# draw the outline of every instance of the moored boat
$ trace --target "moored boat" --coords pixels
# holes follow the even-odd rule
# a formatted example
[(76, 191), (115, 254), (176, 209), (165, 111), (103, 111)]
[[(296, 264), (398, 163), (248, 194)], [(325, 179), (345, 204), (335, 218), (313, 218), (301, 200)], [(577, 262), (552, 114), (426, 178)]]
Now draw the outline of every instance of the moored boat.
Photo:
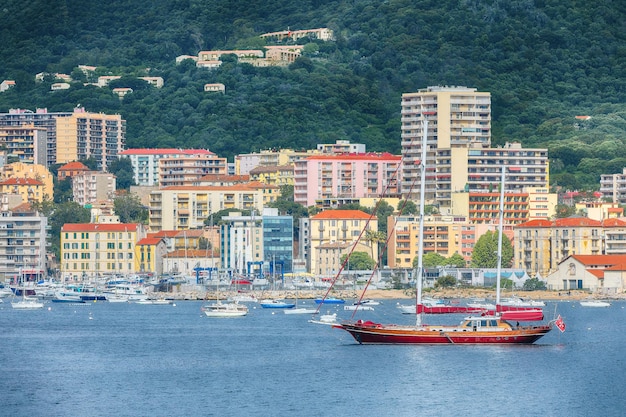
[(264, 299), (266, 300), (261, 300), (259, 304), (262, 308), (275, 309), (291, 309), (295, 307), (295, 303), (290, 303), (283, 300), (269, 299)]
[(207, 317), (223, 318), (234, 317), (239, 317), (244, 316), (248, 314), (248, 308), (245, 304), (231, 303), (222, 303), (218, 301), (215, 303), (211, 304), (201, 307), (201, 309)]
[[(427, 325), (422, 323), (422, 316), (425, 312), (422, 296), (424, 243), (423, 239), (424, 223), (424, 198), (420, 198), (418, 245), (418, 258), (416, 274), (416, 325), (409, 325), (383, 324), (370, 321), (344, 321), (332, 327), (347, 331), (360, 344), (531, 344), (551, 331), (553, 322), (535, 326), (513, 326), (501, 314), (500, 293), (504, 206), (504, 189), (505, 169), (503, 165), (501, 174), (498, 240), (496, 284), (496, 307), (494, 316), (470, 316), (457, 325)], [(422, 143), (422, 155), (420, 163), (421, 178), (420, 185), (420, 195), (425, 196), (426, 162), (428, 119), (423, 121), (424, 137)], [(554, 321), (563, 332), (565, 325), (560, 317)]]
[(314, 300), (316, 304), (344, 304), (345, 300), (337, 298), (330, 297), (328, 298), (317, 298)]
[(580, 300), (580, 305), (584, 307), (610, 307), (611, 303), (606, 301), (598, 300)]

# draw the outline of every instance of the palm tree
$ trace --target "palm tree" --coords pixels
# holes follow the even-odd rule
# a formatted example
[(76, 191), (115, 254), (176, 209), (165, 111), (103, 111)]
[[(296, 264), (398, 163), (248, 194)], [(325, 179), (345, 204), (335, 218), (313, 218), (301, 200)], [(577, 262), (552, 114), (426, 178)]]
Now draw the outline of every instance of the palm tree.
[[(373, 251), (375, 242), (378, 245), (386, 241), (386, 235), (383, 231), (366, 230), (364, 239), (370, 247), (371, 252), (371, 256), (377, 263), (380, 259), (375, 259)], [(378, 251), (379, 256), (380, 258), (380, 251)]]

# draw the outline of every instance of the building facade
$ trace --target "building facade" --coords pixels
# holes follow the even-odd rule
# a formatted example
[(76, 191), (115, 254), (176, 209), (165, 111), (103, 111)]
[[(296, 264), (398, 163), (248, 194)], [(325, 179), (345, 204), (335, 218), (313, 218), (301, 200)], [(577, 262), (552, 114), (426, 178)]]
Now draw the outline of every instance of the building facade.
[(316, 204), (316, 201), (332, 198), (347, 198), (351, 199), (366, 198), (396, 197), (400, 195), (401, 172), (401, 157), (385, 153), (370, 153), (366, 154), (328, 155), (316, 155), (294, 162), (294, 201), (308, 207)]
[(44, 200), (45, 192), (45, 184), (38, 180), (29, 178), (10, 178), (0, 181), (0, 194), (19, 195), (24, 203), (40, 203)]
[(127, 274), (136, 273), (135, 251), (137, 242), (145, 237), (145, 231), (140, 224), (111, 223), (103, 224), (68, 224), (63, 225), (61, 232), (61, 254), (60, 267), (61, 275), (64, 281), (85, 281), (118, 274)]
[(626, 168), (623, 168), (623, 172), (618, 174), (602, 174), (600, 180), (600, 192), (602, 193), (602, 197), (610, 200), (615, 203), (626, 204)]
[(19, 178), (27, 178), (36, 180), (42, 182), (43, 186), (43, 198), (47, 198), (53, 201), (54, 185), (53, 174), (47, 169), (45, 165), (16, 162), (15, 163), (7, 164), (0, 168), (0, 179)]
[(46, 252), (47, 218), (41, 215), (28, 204), (21, 204), (13, 209), (0, 211), (0, 280), (17, 282), (19, 275), (25, 271), (35, 271), (37, 276), (45, 276), (46, 270)]
[(263, 191), (259, 188), (254, 188), (245, 184), (227, 186), (206, 186), (168, 187), (150, 192), (149, 217), (149, 227), (151, 232), (156, 232), (160, 230), (180, 230), (201, 228), (212, 213), (225, 209), (256, 210), (257, 213), (261, 213), (263, 208)]
[(378, 260), (378, 246), (376, 242), (369, 242), (365, 239), (367, 231), (374, 232), (378, 230), (378, 222), (377, 218), (359, 210), (326, 210), (309, 218), (309, 241), (310, 273), (331, 277), (338, 272), (341, 266), (340, 259), (342, 255), (347, 255), (353, 247), (355, 251), (366, 252), (373, 260)]
[(90, 113), (81, 108), (77, 108), (70, 116), (56, 119), (56, 163), (66, 163), (83, 159), (94, 158), (98, 163), (98, 170), (105, 171), (110, 164), (118, 159), (125, 145), (126, 123), (119, 115), (109, 115), (101, 113)]
[(0, 127), (0, 146), (5, 147), (9, 156), (19, 161), (34, 164), (39, 164), (47, 166), (47, 132), (45, 128), (41, 127), (37, 127), (33, 124), (24, 124), (26, 125), (7, 127)]
[(116, 190), (116, 176), (110, 173), (91, 171), (87, 171), (73, 177), (72, 184), (72, 188), (74, 201), (82, 206), (90, 204), (94, 204), (100, 201), (111, 201), (114, 199)]

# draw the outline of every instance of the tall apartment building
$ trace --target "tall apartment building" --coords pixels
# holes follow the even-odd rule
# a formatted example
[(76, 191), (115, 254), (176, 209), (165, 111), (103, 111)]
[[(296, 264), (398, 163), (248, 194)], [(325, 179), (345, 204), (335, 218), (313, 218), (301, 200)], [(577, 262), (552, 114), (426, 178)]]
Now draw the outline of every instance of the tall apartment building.
[(352, 199), (365, 198), (397, 197), (400, 193), (401, 173), (401, 157), (386, 153), (367, 153), (365, 154), (319, 155), (309, 157), (295, 162), (294, 167), (294, 201), (308, 207), (314, 205), (319, 200), (334, 198)]
[(140, 224), (111, 223), (101, 224), (68, 224), (63, 225), (61, 232), (61, 255), (60, 268), (63, 281), (83, 281), (118, 274), (127, 274), (140, 272), (135, 270), (135, 247), (138, 241), (145, 237), (145, 231)]
[(160, 230), (180, 230), (200, 228), (212, 213), (228, 208), (237, 209), (256, 210), (257, 214), (262, 212), (263, 206), (263, 188), (253, 187), (247, 184), (239, 184), (230, 186), (197, 186), (167, 187), (150, 192), (149, 213), (149, 227), (151, 232), (156, 232)]
[[(309, 222), (309, 242), (310, 272), (314, 274), (332, 276), (338, 272), (341, 266), (340, 259), (342, 255), (348, 254), (353, 247), (357, 251), (366, 252), (376, 261), (379, 255), (377, 243), (373, 242), (367, 242), (365, 238), (367, 231), (378, 231), (378, 219), (360, 210), (327, 210), (310, 217)], [(355, 248), (354, 243), (360, 236), (362, 236)]]
[[(423, 120), (429, 120), (426, 165), (427, 166), (425, 196), (430, 204), (446, 199), (451, 189), (451, 181), (452, 167), (450, 159), (454, 149), (465, 148), (472, 143), (478, 143), (488, 147), (491, 140), (491, 104), (490, 93), (478, 91), (474, 88), (432, 86), (414, 93), (406, 93), (402, 95), (401, 110), (401, 143), (404, 160), (402, 180), (402, 192), (408, 198), (419, 201), (419, 167), (423, 143)], [(447, 155), (438, 155), (442, 150), (446, 150)], [(442, 188), (438, 186), (448, 184)]]
[(34, 111), (22, 109), (10, 109), (8, 113), (0, 113), (0, 128), (15, 128), (33, 126), (37, 128), (45, 129), (46, 133), (46, 167), (56, 163), (57, 138), (56, 133), (56, 119), (61, 118), (69, 117), (73, 114), (70, 112), (49, 112), (44, 108), (39, 108)]
[(333, 144), (317, 144), (317, 149), (320, 153), (324, 154), (353, 153), (366, 153), (366, 144), (352, 143), (347, 140), (338, 140)]
[(603, 198), (609, 198), (613, 203), (626, 204), (626, 168), (623, 168), (623, 172), (620, 174), (602, 174), (600, 181), (600, 190)]
[(125, 145), (126, 123), (119, 115), (109, 115), (101, 113), (90, 113), (81, 108), (77, 108), (70, 116), (56, 119), (56, 163), (65, 163), (93, 157), (98, 163), (98, 170), (105, 171), (110, 164), (117, 160)]
[(43, 276), (46, 272), (46, 251), (47, 217), (42, 216), (28, 204), (21, 204), (13, 209), (0, 212), (0, 281), (15, 280), (22, 271), (35, 271), (37, 276)]
[(74, 176), (72, 180), (72, 188), (74, 201), (82, 206), (108, 200), (112, 201), (115, 195), (116, 187), (116, 176), (110, 173), (92, 171), (88, 171)]
[(250, 274), (255, 274), (260, 271), (265, 260), (263, 232), (263, 220), (261, 215), (244, 216), (239, 212), (233, 212), (229, 215), (222, 218), (223, 223), (220, 226), (220, 263), (223, 268), (234, 273), (245, 275)]
[(47, 133), (45, 128), (41, 127), (37, 127), (33, 123), (20, 126), (0, 127), (0, 146), (4, 147), (7, 151), (8, 156), (15, 158), (20, 162), (24, 162), (34, 164), (39, 164), (47, 166)]
[(158, 184), (162, 187), (175, 186), (188, 186), (192, 185), (205, 175), (227, 175), (227, 162), (226, 158), (219, 158), (213, 153), (207, 150), (182, 150), (177, 153), (170, 154), (161, 158), (158, 160), (159, 176)]

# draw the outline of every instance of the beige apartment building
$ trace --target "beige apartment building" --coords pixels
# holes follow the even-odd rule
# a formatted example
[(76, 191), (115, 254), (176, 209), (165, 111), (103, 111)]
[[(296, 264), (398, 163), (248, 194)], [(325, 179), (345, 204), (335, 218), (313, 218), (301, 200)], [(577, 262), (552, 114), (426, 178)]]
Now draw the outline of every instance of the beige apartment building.
[(114, 199), (116, 190), (116, 176), (110, 173), (93, 171), (88, 171), (74, 176), (72, 180), (72, 186), (73, 198), (75, 202), (82, 206), (103, 201), (111, 201)]
[(112, 162), (117, 160), (125, 145), (126, 123), (119, 115), (110, 115), (99, 113), (90, 113), (81, 108), (76, 108), (70, 117), (62, 117), (56, 118), (56, 163), (66, 163), (92, 157), (98, 161), (98, 170), (105, 171)]
[(180, 150), (179, 152), (166, 155), (158, 158), (158, 166), (159, 178), (158, 183), (161, 187), (176, 186), (190, 186), (198, 182), (199, 179), (206, 175), (223, 175), (227, 174), (227, 159), (218, 157), (213, 153), (207, 150)]
[[(368, 253), (374, 260), (378, 260), (378, 246), (376, 242), (369, 242), (365, 239), (366, 231), (378, 231), (378, 219), (360, 210), (327, 210), (310, 217), (309, 221), (310, 273), (331, 277), (338, 272), (341, 266), (340, 259), (342, 255), (348, 254), (354, 246), (354, 250)], [(361, 237), (355, 248), (354, 242)]]
[(167, 187), (150, 192), (149, 217), (149, 228), (152, 233), (161, 230), (180, 230), (201, 228), (212, 213), (229, 208), (245, 210), (255, 210), (261, 214), (263, 207), (263, 188), (255, 187), (248, 184), (239, 184), (227, 186), (183, 186)]

